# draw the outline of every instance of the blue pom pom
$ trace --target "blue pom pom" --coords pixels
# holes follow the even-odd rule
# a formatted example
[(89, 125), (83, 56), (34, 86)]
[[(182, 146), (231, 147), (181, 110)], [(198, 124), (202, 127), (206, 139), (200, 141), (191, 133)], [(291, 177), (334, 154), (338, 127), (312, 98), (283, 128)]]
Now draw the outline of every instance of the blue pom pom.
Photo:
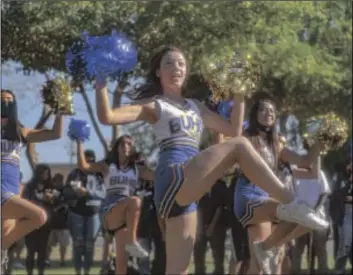
[(90, 36), (86, 33), (83, 33), (82, 37), (85, 42), (87, 47), (83, 50), (83, 58), (86, 63), (87, 76), (90, 78), (99, 76), (100, 77), (105, 77), (114, 75), (118, 75), (123, 72), (129, 72), (137, 65), (137, 52), (134, 46), (123, 33), (116, 33), (114, 30), (111, 35), (96, 36)]
[(233, 104), (233, 101), (222, 101), (218, 104), (217, 109), (217, 113), (224, 118), (228, 120), (229, 119), (230, 119), (231, 112)]
[(71, 119), (70, 125), (69, 126), (68, 135), (70, 139), (74, 140), (78, 140), (83, 142), (89, 139), (90, 135), (90, 125), (84, 120)]

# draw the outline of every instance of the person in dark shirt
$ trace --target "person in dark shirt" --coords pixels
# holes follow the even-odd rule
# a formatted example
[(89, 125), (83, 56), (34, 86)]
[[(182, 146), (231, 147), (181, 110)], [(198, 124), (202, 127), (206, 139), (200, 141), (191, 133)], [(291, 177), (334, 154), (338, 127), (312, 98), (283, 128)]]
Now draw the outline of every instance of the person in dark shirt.
[(55, 205), (60, 197), (63, 191), (64, 185), (64, 178), (62, 174), (55, 174), (53, 178), (53, 188), (52, 192), (53, 196), (53, 206), (51, 226), (52, 229), (50, 234), (48, 246), (47, 265), (50, 265), (50, 257), (51, 251), (54, 246), (59, 245), (60, 253), (60, 266), (65, 266), (65, 257), (68, 246), (70, 242), (70, 234), (67, 227), (68, 206), (60, 204), (60, 202), (56, 205)]
[(233, 178), (229, 187), (228, 188), (228, 199), (227, 197), (229, 216), (229, 225), (231, 229), (232, 245), (232, 254), (230, 262), (229, 273), (233, 275), (236, 274), (246, 274), (247, 270), (249, 266), (250, 255), (248, 241), (248, 235), (246, 229), (244, 229), (242, 225), (238, 219), (233, 213), (234, 202), (233, 198), (235, 186), (237, 181), (237, 172), (235, 172)]
[(52, 188), (50, 169), (48, 165), (40, 164), (36, 166), (33, 178), (30, 181), (25, 187), (23, 191), (23, 197), (28, 200), (44, 209), (47, 213), (48, 219), (44, 225), (33, 231), (25, 237), (25, 241), (27, 249), (26, 266), (27, 274), (32, 275), (34, 270), (35, 258), (37, 252), (37, 262), (38, 274), (40, 275), (44, 274), (45, 264), (47, 256), (47, 248), (49, 236), (51, 228), (51, 205), (52, 195), (49, 193)]
[(338, 226), (339, 239), (338, 242), (338, 247), (335, 264), (334, 274), (345, 274), (345, 268), (347, 260), (349, 259), (352, 266), (352, 212), (352, 201), (353, 192), (352, 173), (352, 159), (346, 163), (346, 180), (344, 186), (340, 190), (340, 194), (341, 200), (344, 204), (343, 209), (343, 216)]
[(138, 190), (137, 195), (142, 198), (142, 203), (139, 222), (138, 227), (137, 234), (139, 241), (146, 251), (150, 254), (152, 250), (152, 244), (154, 248), (154, 259), (153, 257), (151, 268), (149, 258), (144, 258), (138, 259), (138, 268), (140, 274), (165, 274), (166, 255), (165, 252), (165, 244), (161, 230), (158, 221), (156, 209), (153, 200), (154, 189), (153, 186), (153, 181), (143, 181), (141, 184), (141, 188)]
[[(94, 245), (101, 225), (99, 213), (102, 201), (105, 197), (105, 189), (103, 179), (103, 175), (100, 173), (86, 173), (78, 169), (74, 169), (68, 176), (66, 185), (63, 191), (64, 197), (64, 202), (68, 204), (69, 208), (68, 217), (68, 226), (73, 242), (73, 258), (75, 269), (77, 275), (81, 274), (82, 267), (84, 270), (84, 274), (88, 274), (93, 264), (94, 254)], [(86, 150), (84, 153), (86, 161), (93, 164), (96, 161), (95, 154), (92, 150)]]
[(214, 261), (214, 274), (224, 274), (224, 262), (225, 246), (226, 232), (228, 227), (227, 222), (227, 207), (226, 203), (227, 187), (225, 181), (219, 180), (212, 188), (210, 193), (207, 194), (200, 199), (198, 209), (198, 229), (197, 236), (194, 248), (194, 256), (195, 274), (205, 274), (206, 270), (205, 260), (208, 241), (210, 244)]

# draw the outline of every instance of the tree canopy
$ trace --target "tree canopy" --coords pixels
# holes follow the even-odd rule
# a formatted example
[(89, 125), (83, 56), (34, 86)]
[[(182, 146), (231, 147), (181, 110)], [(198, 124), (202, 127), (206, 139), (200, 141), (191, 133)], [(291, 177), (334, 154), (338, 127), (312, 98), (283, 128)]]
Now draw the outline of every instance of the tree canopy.
[[(111, 32), (113, 28), (126, 33), (138, 48), (139, 64), (133, 74), (137, 76), (143, 74), (151, 56), (161, 45), (172, 44), (183, 49), (190, 64), (191, 76), (198, 78), (203, 55), (213, 54), (220, 59), (235, 49), (242, 54), (251, 54), (261, 70), (259, 89), (267, 91), (274, 95), (282, 112), (290, 112), (303, 117), (324, 112), (328, 109), (333, 110), (347, 118), (350, 117), (351, 104), (352, 66), (352, 14), (350, 1), (324, 2), (319, 1), (305, 2), (278, 2), (224, 1), (206, 2), (150, 1), (83, 1), (29, 2), (11, 1), (2, 1), (2, 61), (13, 60), (21, 63), (26, 70), (44, 72), (52, 69), (65, 72), (65, 52), (72, 43), (85, 30), (94, 35)], [(206, 96), (205, 91), (200, 91), (195, 96), (202, 97)]]

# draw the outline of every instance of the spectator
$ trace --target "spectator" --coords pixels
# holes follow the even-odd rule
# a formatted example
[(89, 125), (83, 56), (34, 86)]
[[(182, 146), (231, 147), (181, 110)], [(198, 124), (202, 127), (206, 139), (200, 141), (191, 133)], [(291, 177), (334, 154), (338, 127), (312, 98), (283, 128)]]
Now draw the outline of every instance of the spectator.
[(231, 229), (232, 247), (232, 251), (229, 267), (229, 275), (242, 274), (246, 274), (249, 267), (250, 255), (248, 241), (248, 237), (247, 232), (237, 218), (233, 213), (234, 202), (233, 197), (235, 187), (237, 180), (236, 176), (238, 172), (236, 172), (234, 177), (229, 187), (228, 196), (228, 200), (229, 224)]
[(38, 274), (40, 275), (44, 274), (45, 264), (47, 256), (47, 247), (50, 231), (51, 230), (50, 223), (50, 202), (53, 196), (50, 194), (51, 184), (51, 178), (50, 169), (48, 165), (40, 164), (36, 166), (33, 178), (30, 181), (25, 187), (23, 191), (23, 197), (32, 202), (42, 207), (46, 210), (49, 217), (47, 222), (41, 227), (33, 231), (25, 237), (25, 241), (27, 249), (26, 266), (27, 274), (32, 275), (33, 273), (35, 261), (35, 254), (37, 254), (37, 262)]
[[(299, 197), (305, 201), (327, 220), (328, 214), (324, 206), (326, 199), (331, 192), (326, 176), (321, 169), (321, 162), (318, 158), (318, 164), (312, 170), (318, 170), (318, 175), (317, 177), (316, 172), (312, 174), (299, 168), (293, 169), (293, 173), (296, 179), (295, 184), (295, 191)], [(311, 263), (314, 263), (314, 259), (317, 258), (319, 263), (319, 270), (316, 272), (324, 274), (328, 272), (328, 258), (326, 245), (328, 240), (329, 233), (329, 229), (321, 231), (317, 231), (315, 230), (296, 239), (295, 247), (293, 250), (293, 273), (298, 274), (301, 269), (301, 262), (302, 256), (305, 246), (308, 246), (308, 251), (312, 251), (308, 255), (308, 268), (312, 268)]]
[[(52, 207), (53, 208), (51, 225), (52, 229), (49, 237), (47, 259), (47, 265), (50, 265), (50, 257), (53, 246), (59, 245), (60, 257), (60, 266), (65, 266), (65, 258), (67, 249), (70, 242), (70, 234), (67, 228), (67, 219), (68, 209), (67, 205), (60, 205)], [(62, 174), (55, 174), (53, 178), (53, 186), (54, 192), (53, 190), (54, 197), (60, 197), (64, 187), (64, 178)]]
[[(101, 202), (105, 196), (105, 190), (103, 180), (103, 175), (100, 173), (86, 173), (78, 169), (74, 169), (68, 176), (67, 181), (67, 185), (64, 191), (64, 195), (69, 202), (75, 202), (69, 204), (68, 221), (68, 225), (72, 240), (73, 240), (73, 258), (76, 274), (76, 275), (80, 275), (83, 267), (84, 270), (84, 274), (88, 275), (93, 264), (94, 254), (94, 246), (101, 225), (99, 213)], [(92, 163), (96, 161), (95, 154), (92, 150), (86, 150), (84, 153), (86, 161)]]
[(139, 272), (141, 274), (165, 274), (166, 255), (165, 254), (165, 244), (161, 230), (158, 221), (156, 209), (153, 200), (153, 182), (149, 181), (142, 181), (142, 188), (138, 192), (138, 196), (142, 197), (142, 203), (137, 235), (140, 243), (147, 252), (151, 255), (152, 247), (154, 247), (154, 259), (153, 257), (151, 268), (150, 267), (150, 258), (142, 258), (137, 260)]
[(347, 261), (348, 257), (352, 265), (352, 197), (353, 193), (352, 174), (352, 160), (346, 164), (346, 182), (344, 187), (340, 190), (341, 198), (344, 204), (344, 210), (342, 219), (339, 223), (338, 229), (339, 233), (339, 237), (337, 254), (335, 263), (334, 274), (344, 274)]
[(225, 246), (226, 232), (228, 227), (227, 222), (227, 195), (228, 189), (225, 182), (220, 180), (212, 187), (211, 192), (202, 197), (199, 203), (198, 210), (198, 231), (194, 248), (194, 256), (195, 274), (206, 274), (206, 268), (205, 261), (208, 241), (210, 243), (214, 264), (214, 274), (224, 274), (224, 264)]

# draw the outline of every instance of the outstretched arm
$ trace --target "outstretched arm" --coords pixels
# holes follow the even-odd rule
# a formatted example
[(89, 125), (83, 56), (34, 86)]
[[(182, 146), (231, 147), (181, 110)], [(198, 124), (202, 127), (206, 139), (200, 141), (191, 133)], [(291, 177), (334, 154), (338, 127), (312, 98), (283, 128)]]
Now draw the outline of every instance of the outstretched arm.
[(157, 113), (154, 104), (151, 100), (138, 104), (127, 106), (120, 106), (116, 108), (111, 108), (109, 104), (106, 84), (100, 81), (96, 83), (96, 106), (98, 118), (101, 123), (106, 125), (125, 124), (130, 123), (141, 120), (147, 122), (151, 124), (155, 123), (158, 119)]
[(234, 95), (234, 102), (231, 114), (230, 123), (219, 115), (212, 111), (202, 104), (198, 102), (198, 106), (199, 106), (204, 123), (206, 127), (214, 131), (224, 135), (228, 137), (233, 137), (242, 135), (242, 126), (244, 118), (245, 108), (244, 96), (240, 95)]
[(31, 129), (23, 128), (22, 130), (22, 134), (26, 140), (26, 141), (34, 143), (45, 142), (45, 141), (56, 140), (60, 138), (61, 138), (62, 134), (63, 123), (63, 119), (62, 115), (58, 114), (57, 113), (52, 129)]
[(105, 173), (107, 168), (107, 166), (105, 162), (103, 161), (94, 163), (90, 163), (86, 161), (84, 154), (83, 146), (81, 142), (79, 141), (77, 141), (77, 161), (78, 167), (80, 170), (90, 173), (88, 172), (95, 173), (93, 172), (101, 173)]
[(314, 163), (317, 159), (319, 157), (320, 153), (321, 144), (317, 142), (309, 151), (306, 155), (301, 155), (285, 147), (281, 152), (280, 155), (281, 160), (288, 163), (292, 164), (296, 164), (298, 167), (303, 168), (311, 168)]

